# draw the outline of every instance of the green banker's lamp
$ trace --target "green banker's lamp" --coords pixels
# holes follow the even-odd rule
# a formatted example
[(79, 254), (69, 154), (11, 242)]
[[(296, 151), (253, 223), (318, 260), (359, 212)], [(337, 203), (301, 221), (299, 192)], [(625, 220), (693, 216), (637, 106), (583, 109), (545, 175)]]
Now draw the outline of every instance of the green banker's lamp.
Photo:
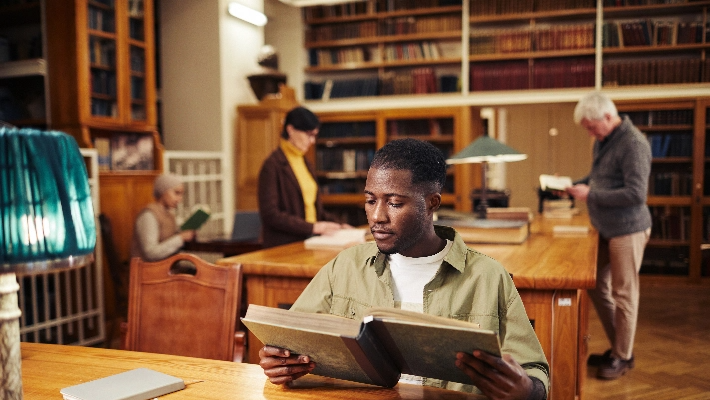
[(486, 218), (488, 206), (486, 188), (486, 176), (488, 163), (494, 163), (520, 161), (527, 158), (527, 154), (522, 154), (508, 146), (492, 138), (487, 135), (483, 135), (446, 161), (449, 164), (481, 163), (482, 184), (480, 201), (478, 206), (475, 210), (480, 218)]
[(18, 306), (18, 286), (16, 274), (30, 274), (60, 268), (64, 269), (78, 267), (91, 262), (96, 242), (96, 230), (91, 196), (86, 168), (76, 142), (72, 137), (60, 132), (0, 127), (0, 365), (2, 369), (0, 373), (0, 399), (22, 399), (19, 319), (21, 312)]

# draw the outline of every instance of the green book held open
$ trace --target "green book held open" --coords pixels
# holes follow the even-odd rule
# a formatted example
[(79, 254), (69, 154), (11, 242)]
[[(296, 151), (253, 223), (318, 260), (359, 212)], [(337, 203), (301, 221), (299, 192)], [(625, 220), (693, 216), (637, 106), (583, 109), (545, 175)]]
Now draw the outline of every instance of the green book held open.
[(325, 314), (305, 313), (250, 304), (242, 322), (259, 340), (268, 345), (289, 349), (292, 353), (308, 355), (317, 365), (312, 374), (387, 387), (396, 385), (402, 373), (462, 383), (471, 384), (470, 378), (455, 366), (456, 352), (470, 353), (478, 349), (500, 357), (501, 353), (498, 335), (494, 331), (481, 329), (477, 324), (427, 314), (388, 308), (370, 308), (362, 321)]
[(181, 225), (180, 230), (196, 230), (200, 228), (210, 217), (210, 213), (202, 208), (199, 208)]

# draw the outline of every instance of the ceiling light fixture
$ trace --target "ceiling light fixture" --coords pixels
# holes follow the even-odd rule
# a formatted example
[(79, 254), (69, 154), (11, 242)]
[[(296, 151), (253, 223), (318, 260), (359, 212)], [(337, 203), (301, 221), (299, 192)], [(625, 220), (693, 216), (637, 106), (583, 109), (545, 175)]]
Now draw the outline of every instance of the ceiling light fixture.
[(235, 2), (230, 2), (228, 5), (228, 13), (233, 16), (240, 19), (260, 27), (265, 25), (267, 22), (267, 17), (261, 12)]

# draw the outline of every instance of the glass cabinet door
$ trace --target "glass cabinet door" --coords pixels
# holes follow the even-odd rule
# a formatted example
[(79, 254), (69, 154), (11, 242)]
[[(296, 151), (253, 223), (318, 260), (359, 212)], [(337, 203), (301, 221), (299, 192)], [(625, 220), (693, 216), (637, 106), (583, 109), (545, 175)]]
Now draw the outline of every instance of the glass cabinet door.
[(90, 115), (98, 117), (118, 118), (119, 114), (117, 90), (117, 46), (116, 23), (116, 12), (113, 0), (90, 0), (88, 4), (88, 48), (90, 63), (90, 92), (91, 104)]

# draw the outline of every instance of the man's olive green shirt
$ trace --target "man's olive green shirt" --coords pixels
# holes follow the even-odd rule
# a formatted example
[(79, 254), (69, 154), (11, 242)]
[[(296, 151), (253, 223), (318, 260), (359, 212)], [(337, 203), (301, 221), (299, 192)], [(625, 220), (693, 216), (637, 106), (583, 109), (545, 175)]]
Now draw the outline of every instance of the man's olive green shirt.
[[(549, 367), (539, 342), (529, 321), (520, 297), (509, 274), (499, 262), (466, 246), (459, 234), (451, 228), (435, 226), (436, 233), (440, 237), (454, 242), (436, 274), (425, 286), (423, 296), (423, 307), (424, 313), (477, 323), (483, 329), (493, 330), (499, 334), (502, 353), (512, 355), (523, 367), (529, 376), (539, 378), (549, 394)], [(366, 243), (343, 250), (320, 270), (290, 309), (303, 312), (326, 313), (359, 320), (366, 316), (366, 310), (371, 307), (394, 307), (393, 282), (386, 255), (379, 252), (375, 243)], [(424, 378), (425, 385), (467, 392), (479, 392), (475, 386)]]

